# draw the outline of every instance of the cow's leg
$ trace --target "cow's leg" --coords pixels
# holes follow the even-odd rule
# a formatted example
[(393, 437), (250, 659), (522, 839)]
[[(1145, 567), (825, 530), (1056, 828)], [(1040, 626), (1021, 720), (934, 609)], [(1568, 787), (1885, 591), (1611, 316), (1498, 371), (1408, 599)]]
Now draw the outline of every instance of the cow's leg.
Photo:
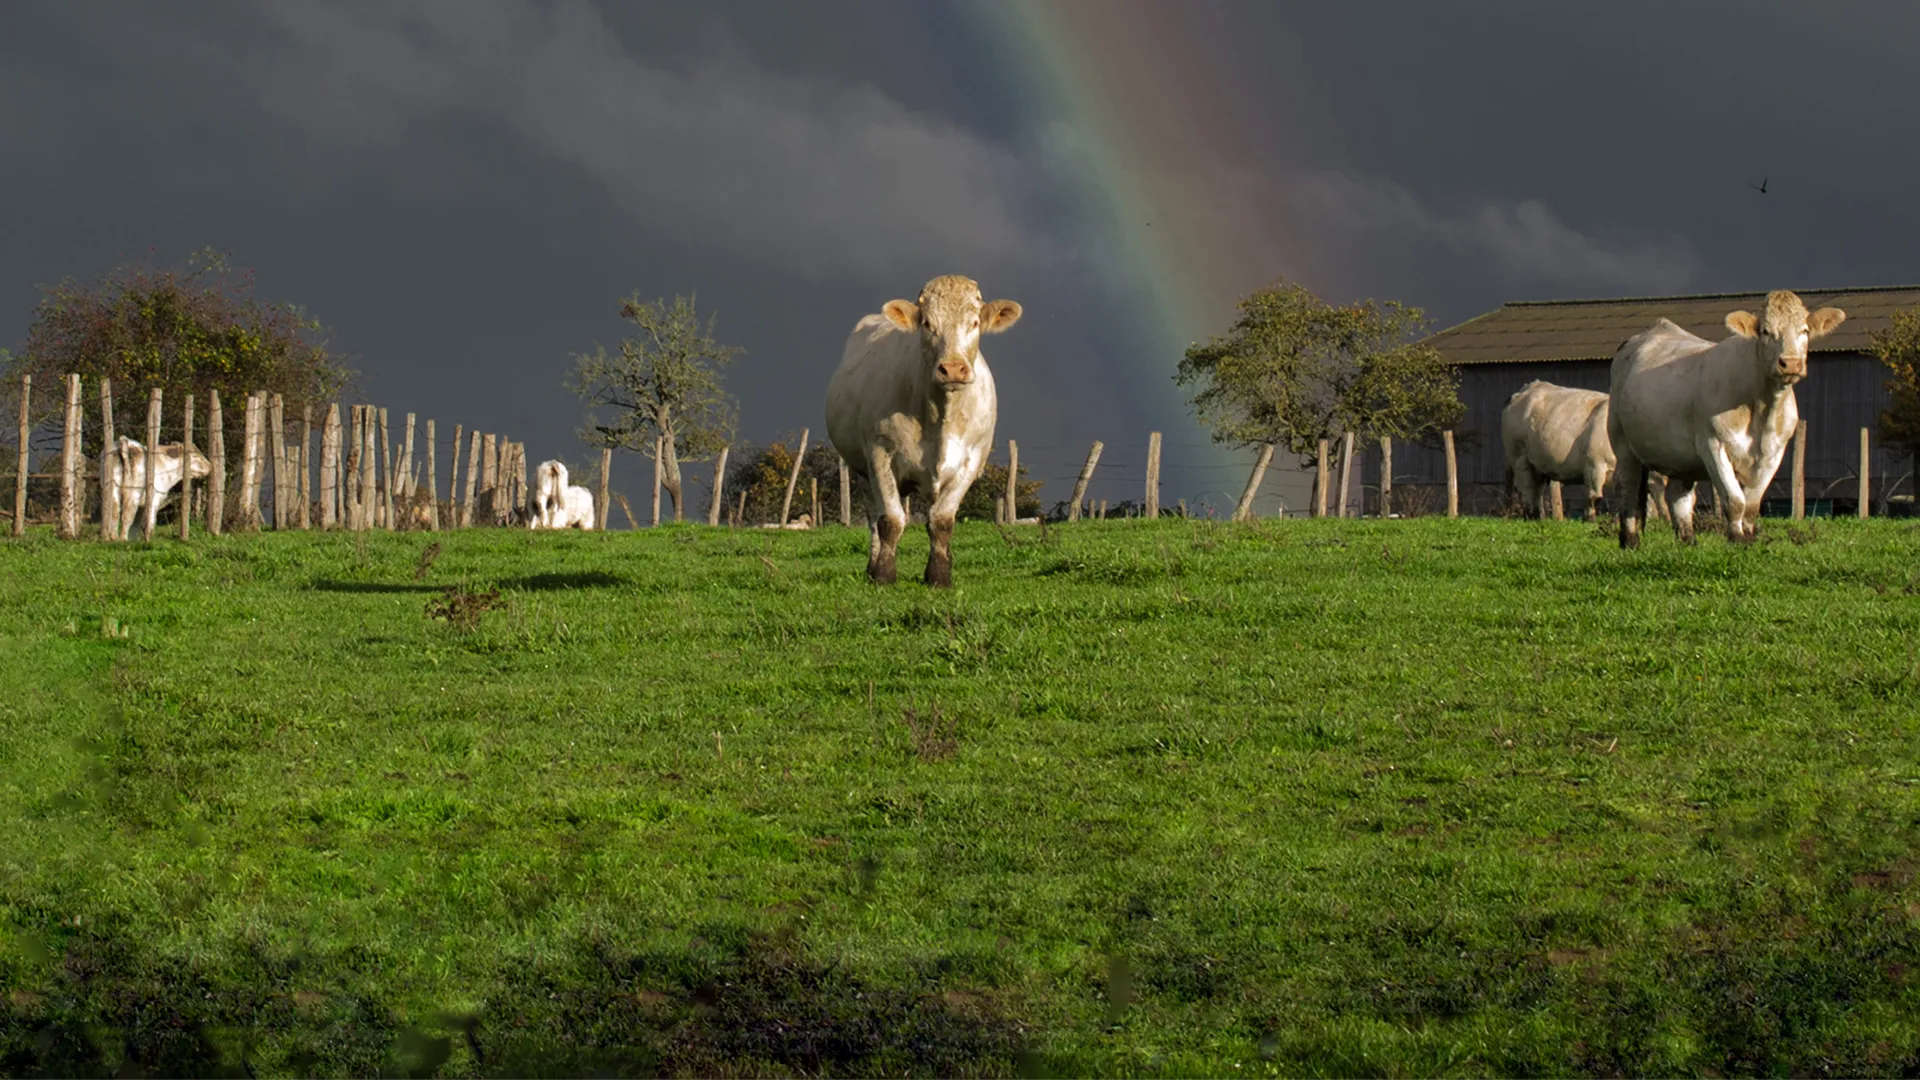
[(951, 558), (950, 545), (957, 515), (957, 510), (966, 488), (958, 484), (951, 484), (936, 493), (928, 512), (928, 533), (930, 541), (930, 554), (923, 581), (929, 586), (945, 588), (951, 586)]
[(1696, 542), (1693, 517), (1697, 493), (1697, 483), (1676, 483), (1670, 479), (1667, 485), (1667, 506), (1676, 537), (1680, 543), (1690, 545)]
[(869, 580), (875, 584), (890, 585), (897, 580), (897, 546), (906, 526), (906, 517), (891, 464), (881, 452), (875, 452), (869, 462), (870, 559), (868, 569)]
[(1543, 487), (1539, 476), (1529, 463), (1523, 461), (1513, 468), (1513, 479), (1524, 509), (1525, 516), (1531, 519), (1542, 518), (1540, 498)]
[(1596, 521), (1600, 512), (1600, 506), (1605, 497), (1606, 488), (1610, 478), (1608, 469), (1605, 465), (1589, 464), (1585, 471), (1585, 481), (1587, 488), (1587, 504), (1585, 515), (1586, 521)]
[(1629, 453), (1620, 453), (1618, 459), (1616, 477), (1622, 497), (1619, 524), (1620, 547), (1624, 550), (1638, 549), (1640, 543), (1647, 493), (1647, 470), (1639, 460)]
[(1721, 499), (1725, 516), (1724, 529), (1727, 539), (1732, 542), (1744, 542), (1752, 538), (1743, 529), (1748, 506), (1745, 486), (1740, 480), (1722, 443), (1717, 438), (1700, 447), (1709, 475), (1709, 480)]

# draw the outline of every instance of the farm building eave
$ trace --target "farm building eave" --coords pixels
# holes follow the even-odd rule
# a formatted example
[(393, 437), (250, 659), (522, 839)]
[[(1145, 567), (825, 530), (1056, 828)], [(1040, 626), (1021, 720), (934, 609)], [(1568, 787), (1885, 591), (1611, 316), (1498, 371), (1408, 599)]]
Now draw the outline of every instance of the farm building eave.
[[(1512, 302), (1426, 338), (1455, 366), (1546, 361), (1608, 360), (1623, 341), (1664, 317), (1709, 340), (1726, 338), (1725, 315), (1736, 309), (1758, 310), (1765, 305), (1765, 291), (1660, 297)], [(1920, 307), (1920, 285), (1796, 290), (1808, 307), (1837, 306), (1849, 316), (1837, 330), (1813, 343), (1813, 352), (1865, 352), (1872, 334), (1888, 326), (1896, 310)]]

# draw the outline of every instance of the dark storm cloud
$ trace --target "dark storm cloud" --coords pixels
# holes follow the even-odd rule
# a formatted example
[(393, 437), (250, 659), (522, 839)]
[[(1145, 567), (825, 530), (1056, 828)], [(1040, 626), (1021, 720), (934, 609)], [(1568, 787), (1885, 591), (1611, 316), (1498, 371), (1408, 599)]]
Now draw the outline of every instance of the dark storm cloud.
[[(1115, 376), (1130, 298), (1105, 294), (1094, 268), (1118, 257), (1114, 236), (1074, 210), (1092, 166), (1072, 119), (1022, 99), (994, 53), (952, 8), (857, 0), (834, 4), (270, 3), (98, 5), (17, 2), (0, 8), (0, 344), (23, 338), (38, 282), (96, 275), (152, 246), (169, 261), (210, 243), (259, 271), (263, 295), (302, 302), (327, 320), (382, 404), (525, 436), (536, 455), (581, 456), (573, 437), (581, 408), (560, 385), (572, 352), (619, 336), (616, 297), (697, 291), (727, 339), (749, 350), (732, 378), (750, 440), (820, 425), (820, 395), (851, 322), (935, 274), (960, 270), (1027, 304), (1027, 319), (992, 347), (1003, 390), (1003, 427), (1061, 491), (1085, 442), (1104, 437), (1113, 462), (1148, 424), (1168, 426), (1170, 447), (1205, 440), (1179, 421), (1177, 390), (1146, 391)], [(1913, 281), (1919, 151), (1902, 135), (1920, 121), (1920, 99), (1901, 79), (1920, 9), (1899, 5), (1219, 4), (1174, 4), (1193, 21), (1239, 135), (1230, 144), (1135, 168), (1180, 170), (1194, 225), (1222, 235), (1222, 323), (1237, 293), (1289, 272), (1336, 300), (1369, 294), (1422, 305), (1444, 324), (1518, 298)], [(1243, 473), (1191, 471), (1170, 459), (1168, 497), (1234, 488)], [(1135, 496), (1115, 471), (1105, 496)]]

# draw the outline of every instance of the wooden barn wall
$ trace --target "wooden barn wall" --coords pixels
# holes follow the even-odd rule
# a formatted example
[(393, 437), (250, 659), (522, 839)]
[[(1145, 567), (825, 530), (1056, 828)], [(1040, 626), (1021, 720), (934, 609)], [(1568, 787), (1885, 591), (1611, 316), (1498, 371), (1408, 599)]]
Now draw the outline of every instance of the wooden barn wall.
[[(1876, 514), (1887, 495), (1911, 496), (1914, 492), (1912, 456), (1888, 451), (1878, 441), (1878, 417), (1886, 406), (1885, 369), (1874, 357), (1858, 353), (1815, 353), (1808, 377), (1797, 387), (1797, 402), (1811, 435), (1807, 451), (1808, 499), (1834, 498), (1850, 513), (1856, 493), (1859, 429), (1864, 426), (1874, 430), (1871, 465)], [(1536, 378), (1560, 385), (1604, 391), (1609, 390), (1610, 360), (1486, 364), (1462, 367), (1460, 393), (1467, 410), (1456, 434), (1463, 513), (1492, 513), (1505, 500), (1506, 468), (1499, 437), (1501, 412), (1511, 394)], [(1445, 465), (1438, 438), (1424, 444), (1395, 443), (1394, 478), (1395, 487), (1434, 486), (1444, 489)], [(1369, 514), (1376, 511), (1379, 470), (1378, 450), (1365, 455), (1359, 494)], [(1569, 515), (1585, 510), (1584, 485), (1565, 485), (1564, 500)], [(1780, 470), (1767, 498), (1789, 499), (1790, 459)]]

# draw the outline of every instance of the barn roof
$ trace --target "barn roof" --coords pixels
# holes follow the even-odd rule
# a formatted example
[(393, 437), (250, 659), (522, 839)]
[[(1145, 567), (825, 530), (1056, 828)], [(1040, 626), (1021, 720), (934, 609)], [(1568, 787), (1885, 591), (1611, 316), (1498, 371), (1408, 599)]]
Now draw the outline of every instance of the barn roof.
[[(1452, 365), (1468, 365), (1534, 361), (1610, 359), (1621, 342), (1664, 317), (1711, 341), (1728, 337), (1723, 318), (1734, 309), (1763, 310), (1766, 292), (1598, 300), (1513, 302), (1427, 338)], [(1849, 316), (1837, 330), (1812, 342), (1814, 352), (1867, 351), (1870, 334), (1886, 327), (1897, 309), (1920, 307), (1920, 286), (1795, 290), (1810, 309), (1837, 305)]]

